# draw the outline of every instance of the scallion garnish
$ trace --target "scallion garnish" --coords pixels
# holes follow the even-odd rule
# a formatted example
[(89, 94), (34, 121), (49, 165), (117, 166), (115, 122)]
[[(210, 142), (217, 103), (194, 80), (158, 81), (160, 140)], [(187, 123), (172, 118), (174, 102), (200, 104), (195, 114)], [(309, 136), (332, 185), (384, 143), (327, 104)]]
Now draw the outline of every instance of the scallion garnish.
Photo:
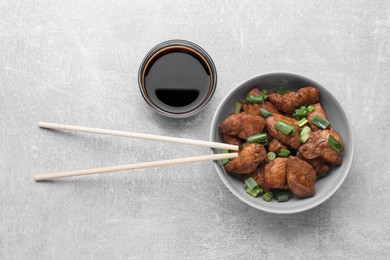
[(308, 139), (310, 135), (311, 130), (310, 127), (306, 126), (302, 128), (300, 132), (300, 141), (301, 143), (305, 143)]
[(242, 106), (243, 105), (239, 102), (237, 102), (236, 104), (235, 102), (234, 113), (240, 113)]
[(329, 125), (329, 121), (319, 115), (317, 115), (311, 120), (311, 124), (312, 123), (317, 126), (323, 129), (326, 129)]
[(315, 109), (315, 107), (311, 105), (310, 104), (307, 108), (308, 112), (310, 113), (314, 111)]
[(303, 127), (304, 125), (308, 123), (308, 120), (305, 118), (303, 118), (296, 123), (299, 127)]
[(275, 126), (275, 129), (281, 132), (286, 135), (293, 135), (295, 134), (294, 127), (291, 125), (283, 121), (278, 121), (280, 122), (275, 123), (274, 128)]
[(276, 158), (276, 154), (273, 152), (268, 152), (267, 156), (268, 155), (267, 159), (266, 157), (266, 162), (268, 162), (275, 159)]
[(282, 95), (288, 93), (292, 92), (288, 90), (279, 89), (281, 90), (277, 90), (278, 93)]
[(268, 202), (269, 201), (272, 199), (273, 195), (274, 194), (270, 191), (267, 192), (262, 196), (263, 200)]
[(263, 95), (258, 96), (250, 94), (248, 96), (247, 94), (246, 101), (249, 103), (258, 103), (260, 104), (264, 102), (267, 98), (267, 96), (262, 94)]
[(264, 143), (264, 144), (268, 143), (267, 135), (265, 133), (261, 133), (261, 134), (254, 135), (247, 138), (247, 142), (250, 143)]
[[(228, 158), (226, 159), (222, 159), (222, 164), (224, 165), (230, 161), (230, 159)], [(229, 153), (228, 149), (222, 149), (222, 154), (224, 154)]]
[(290, 150), (282, 148), (282, 149), (279, 150), (278, 155), (284, 157), (286, 157), (291, 154)]
[(259, 196), (257, 195), (263, 192), (263, 190), (261, 188), (253, 178), (251, 177), (252, 178), (248, 178), (245, 182), (245, 191), (249, 194), (254, 197), (255, 197)]
[(299, 119), (307, 116), (308, 115), (308, 111), (306, 107), (304, 106), (299, 107), (301, 108), (295, 109), (295, 113), (293, 115), (294, 118)]
[(263, 108), (260, 108), (260, 112), (263, 117), (266, 118), (267, 118), (273, 115), (272, 113), (267, 110)]
[(329, 145), (337, 152), (340, 153), (342, 149), (342, 144), (335, 139), (332, 135), (329, 135), (328, 140)]

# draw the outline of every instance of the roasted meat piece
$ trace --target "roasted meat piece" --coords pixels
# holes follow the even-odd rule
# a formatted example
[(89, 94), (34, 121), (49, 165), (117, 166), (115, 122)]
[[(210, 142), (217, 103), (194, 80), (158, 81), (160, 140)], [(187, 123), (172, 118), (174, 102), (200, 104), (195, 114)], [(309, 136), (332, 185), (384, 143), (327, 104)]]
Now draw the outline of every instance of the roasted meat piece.
[(265, 119), (259, 116), (255, 116), (247, 113), (239, 113), (231, 115), (223, 121), (220, 127), (220, 133), (233, 136), (237, 136), (243, 139), (247, 139), (250, 136), (261, 133), (264, 128), (265, 124)]
[(226, 170), (232, 172), (240, 174), (248, 174), (254, 172), (261, 162), (267, 158), (267, 153), (263, 145), (254, 143), (249, 143), (244, 145), (240, 151), (238, 156), (226, 164), (225, 165)]
[(300, 198), (304, 198), (314, 196), (315, 192), (316, 173), (312, 166), (303, 160), (293, 156), (289, 156), (287, 160), (287, 164), (286, 168), (287, 174), (287, 182), (288, 186), (294, 195)]
[(290, 92), (285, 94), (280, 94), (277, 92), (272, 92), (268, 93), (268, 99), (276, 108), (278, 110), (288, 114), (292, 114), (296, 108), (298, 108), (303, 105), (308, 105), (316, 103), (319, 101), (320, 92), (317, 88), (310, 86), (301, 88), (297, 91)]
[(328, 120), (328, 119), (320, 103), (317, 103), (312, 105), (315, 107), (315, 110), (307, 115), (307, 120), (309, 121), (309, 125), (312, 131), (316, 131), (321, 130), (323, 129), (318, 127), (312, 123), (311, 122), (312, 119), (317, 115), (321, 116), (323, 118)]
[(274, 138), (269, 142), (268, 146), (268, 150), (272, 152), (276, 152), (275, 153), (279, 151), (279, 150), (283, 148), (286, 149), (287, 147), (281, 143), (278, 139)]
[[(341, 165), (342, 161), (342, 153), (344, 149), (343, 141), (341, 137), (337, 132), (332, 129), (328, 130), (320, 130), (310, 133), (310, 136), (306, 143), (302, 145), (299, 149), (300, 154), (307, 159), (313, 159), (318, 158), (326, 162), (331, 163), (337, 165)], [(342, 146), (340, 153), (334, 150), (330, 145), (328, 139), (331, 134)]]
[(244, 176), (244, 181), (247, 179), (252, 177), (257, 183), (259, 186), (263, 188), (263, 190), (268, 191), (264, 184), (265, 182), (265, 163), (261, 163), (259, 167), (253, 172), (249, 174), (245, 175)]
[(241, 147), (242, 143), (242, 141), (239, 137), (235, 136), (225, 135), (227, 134), (222, 134), (222, 138), (223, 142), (229, 144), (233, 145), (237, 145), (237, 146)]
[[(267, 129), (270, 135), (275, 138), (277, 139), (284, 144), (285, 144), (297, 150), (300, 145), (299, 134), (299, 129), (295, 122), (296, 121), (292, 118), (288, 117), (278, 114), (274, 114), (276, 115), (270, 117), (266, 119)], [(294, 127), (294, 135), (286, 135), (276, 129), (275, 129), (274, 125), (280, 121), (284, 121), (284, 122), (289, 124)]]
[(330, 169), (330, 165), (324, 162), (319, 158), (309, 159), (304, 158), (300, 153), (298, 157), (298, 158), (303, 160), (310, 164), (316, 172), (317, 175), (321, 175), (327, 173)]
[[(260, 104), (254, 103), (248, 103), (244, 100), (242, 103), (242, 105), (243, 111), (249, 114), (260, 116), (261, 116), (260, 109), (261, 108), (263, 108), (273, 114), (279, 114), (279, 112), (270, 102), (266, 101), (265, 102)], [(252, 94), (250, 95), (260, 96), (261, 94), (260, 90), (256, 88), (255, 88), (250, 91), (249, 91), (248, 95)]]
[(276, 188), (277, 189), (284, 189), (286, 185), (286, 170), (287, 158), (286, 158), (279, 157), (265, 164), (264, 177), (264, 181), (263, 188), (268, 190)]

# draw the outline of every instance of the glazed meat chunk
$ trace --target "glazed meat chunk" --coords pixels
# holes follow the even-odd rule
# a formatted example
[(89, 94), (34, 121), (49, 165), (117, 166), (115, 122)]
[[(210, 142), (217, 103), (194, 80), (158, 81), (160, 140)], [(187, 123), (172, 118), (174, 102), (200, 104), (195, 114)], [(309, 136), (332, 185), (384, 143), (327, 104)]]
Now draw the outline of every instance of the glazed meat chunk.
[(330, 168), (329, 164), (326, 163), (321, 160), (320, 158), (308, 159), (304, 158), (301, 154), (298, 156), (297, 156), (298, 158), (303, 160), (310, 164), (316, 172), (317, 176), (320, 175), (327, 173), (330, 169)]
[(261, 133), (265, 126), (265, 119), (259, 116), (255, 116), (250, 114), (244, 113), (239, 113), (231, 115), (223, 121), (220, 127), (220, 133), (233, 136), (237, 136), (243, 139), (247, 139), (250, 136)]
[[(336, 131), (332, 130), (319, 130), (315, 132), (311, 132), (309, 138), (306, 143), (302, 145), (299, 149), (300, 154), (307, 159), (313, 159), (318, 158), (326, 162), (337, 165), (341, 165), (342, 161), (342, 153), (344, 149), (343, 141), (340, 135)], [(330, 145), (328, 139), (331, 134), (342, 146), (340, 153), (333, 149)]]
[(241, 147), (242, 143), (241, 139), (240, 138), (236, 136), (232, 136), (224, 134), (222, 134), (222, 138), (223, 142), (229, 144), (233, 145), (237, 145), (237, 146)]
[[(270, 117), (266, 119), (267, 129), (270, 135), (275, 138), (279, 140), (280, 142), (289, 146), (297, 150), (300, 145), (299, 134), (299, 129), (295, 122), (296, 121), (292, 118), (288, 117), (278, 114), (275, 115)], [(274, 125), (280, 121), (284, 121), (284, 122), (289, 124), (294, 127), (294, 135), (286, 135), (276, 129), (275, 129)]]
[[(279, 112), (270, 102), (266, 101), (265, 102), (260, 104), (254, 103), (248, 103), (245, 101), (242, 102), (242, 107), (244, 111), (245, 112), (249, 114), (260, 116), (261, 116), (260, 109), (261, 108), (263, 108), (273, 114), (279, 114)], [(254, 88), (247, 94), (250, 95), (260, 96), (261, 94), (260, 90), (256, 88)]]
[(267, 190), (276, 188), (277, 189), (284, 189), (286, 185), (286, 172), (287, 158), (286, 158), (279, 157), (269, 162), (265, 165), (264, 176), (264, 182), (263, 187), (267, 189)]
[(317, 103), (312, 105), (315, 107), (315, 110), (307, 115), (307, 120), (309, 121), (309, 125), (312, 131), (316, 131), (321, 130), (323, 129), (318, 127), (312, 123), (311, 122), (312, 119), (317, 115), (321, 116), (323, 118), (328, 120), (328, 119), (320, 103)]
[(244, 181), (249, 178), (253, 178), (257, 183), (259, 186), (263, 188), (263, 190), (268, 191), (264, 184), (265, 184), (265, 164), (263, 163), (261, 163), (259, 167), (253, 172), (247, 175), (244, 175)]
[(267, 158), (267, 153), (263, 145), (259, 144), (251, 143), (247, 143), (249, 144), (244, 145), (240, 151), (238, 156), (226, 164), (225, 165), (226, 170), (232, 172), (240, 174), (248, 174), (254, 172), (259, 165)]
[(286, 149), (286, 146), (281, 143), (278, 139), (274, 138), (269, 142), (268, 146), (268, 150), (272, 152), (276, 152), (275, 153), (279, 151), (279, 150), (283, 148)]
[(312, 197), (315, 193), (315, 187), (316, 175), (315, 171), (311, 165), (304, 161), (298, 158), (293, 156), (289, 156), (287, 160), (287, 164), (286, 168), (287, 174), (287, 182), (288, 186), (294, 195), (300, 198)]
[(319, 101), (320, 92), (317, 88), (310, 86), (301, 88), (297, 91), (295, 91), (283, 94), (279, 94), (278, 92), (272, 92), (268, 93), (268, 99), (276, 108), (278, 110), (288, 114), (292, 114), (296, 108), (298, 108), (303, 105), (308, 105), (316, 103)]

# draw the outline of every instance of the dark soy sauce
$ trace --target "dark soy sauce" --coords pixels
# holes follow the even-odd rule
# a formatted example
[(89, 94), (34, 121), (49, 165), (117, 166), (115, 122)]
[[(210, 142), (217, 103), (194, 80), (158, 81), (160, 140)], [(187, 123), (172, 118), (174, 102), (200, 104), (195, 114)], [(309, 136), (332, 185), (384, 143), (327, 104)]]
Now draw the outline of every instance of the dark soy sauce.
[(144, 87), (151, 102), (161, 109), (173, 113), (182, 113), (190, 111), (201, 105), (211, 93), (212, 84), (210, 67), (200, 54), (188, 48), (179, 46), (173, 46), (162, 50), (154, 55), (145, 67), (144, 76)]

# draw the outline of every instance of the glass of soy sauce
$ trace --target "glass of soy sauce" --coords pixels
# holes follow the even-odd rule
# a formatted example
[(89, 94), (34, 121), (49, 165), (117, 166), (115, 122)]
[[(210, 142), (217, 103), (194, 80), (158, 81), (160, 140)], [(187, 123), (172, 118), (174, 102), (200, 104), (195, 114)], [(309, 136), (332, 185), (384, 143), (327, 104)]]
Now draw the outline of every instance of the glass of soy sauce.
[(158, 112), (169, 117), (181, 118), (190, 116), (196, 114), (206, 105), (213, 95), (216, 88), (217, 80), (217, 74), (215, 66), (210, 56), (199, 46), (191, 42), (183, 40), (170, 40), (159, 44), (150, 50), (142, 62), (139, 70), (138, 77), (139, 87), (144, 98), (148, 104)]

